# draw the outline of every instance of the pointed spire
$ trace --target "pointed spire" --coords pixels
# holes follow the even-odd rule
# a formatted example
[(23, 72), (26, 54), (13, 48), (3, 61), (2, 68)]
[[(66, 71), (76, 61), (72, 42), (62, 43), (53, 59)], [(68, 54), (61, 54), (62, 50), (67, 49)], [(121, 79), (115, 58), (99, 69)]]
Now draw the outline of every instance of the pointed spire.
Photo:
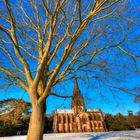
[(79, 87), (77, 82), (77, 78), (75, 76), (74, 79), (74, 90), (77, 90), (75, 91), (79, 90)]
[(77, 97), (77, 96), (82, 97), (81, 94), (78, 84), (76, 76), (74, 76), (74, 96)]
[(74, 78), (74, 86), (73, 97), (72, 104), (72, 108), (76, 114), (77, 113), (78, 113), (82, 111), (85, 111), (84, 100), (79, 88), (78, 83), (75, 75)]

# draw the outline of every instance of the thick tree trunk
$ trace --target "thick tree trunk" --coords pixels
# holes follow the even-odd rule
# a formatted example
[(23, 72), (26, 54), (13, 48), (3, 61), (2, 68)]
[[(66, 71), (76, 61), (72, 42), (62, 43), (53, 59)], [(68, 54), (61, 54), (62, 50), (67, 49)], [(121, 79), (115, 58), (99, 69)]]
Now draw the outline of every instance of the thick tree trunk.
[(31, 106), (33, 107), (32, 113), (29, 126), (28, 130), (27, 139), (25, 140), (43, 140), (44, 123), (45, 121), (45, 111), (43, 107), (44, 106), (39, 106), (38, 104), (36, 105)]

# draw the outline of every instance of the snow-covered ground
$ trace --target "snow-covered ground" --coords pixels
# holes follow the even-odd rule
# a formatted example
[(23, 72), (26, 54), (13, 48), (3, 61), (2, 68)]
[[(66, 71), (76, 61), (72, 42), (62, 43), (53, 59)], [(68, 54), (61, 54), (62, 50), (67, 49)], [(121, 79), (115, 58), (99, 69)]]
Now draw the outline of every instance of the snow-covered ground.
[[(95, 133), (70, 133), (48, 134), (44, 134), (44, 139), (42, 140), (140, 140), (140, 131), (117, 131), (119, 132), (115, 131), (117, 132), (111, 132)], [(10, 137), (0, 137), (0, 140), (26, 140), (26, 136), (12, 136)]]

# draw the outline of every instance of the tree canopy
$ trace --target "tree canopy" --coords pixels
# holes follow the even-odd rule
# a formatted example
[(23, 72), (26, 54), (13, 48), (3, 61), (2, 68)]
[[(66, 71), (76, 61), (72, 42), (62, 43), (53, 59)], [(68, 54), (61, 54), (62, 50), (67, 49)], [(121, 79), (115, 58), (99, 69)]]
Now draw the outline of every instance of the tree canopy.
[[(35, 126), (38, 126), (37, 130), (42, 130), (44, 118), (41, 116), (46, 109), (44, 104), (48, 95), (54, 95), (60, 97), (69, 97), (64, 94), (60, 95), (53, 91), (53, 87), (62, 82), (72, 79), (77, 72), (80, 78), (93, 78), (100, 81), (105, 85), (111, 88), (118, 88), (119, 90), (126, 91), (124, 88), (118, 85), (119, 82), (115, 82), (112, 78), (118, 80), (122, 73), (127, 75), (125, 71), (134, 71), (134, 67), (138, 71), (140, 48), (137, 43), (139, 40), (139, 30), (136, 30), (139, 26), (138, 4), (130, 1), (122, 0), (91, 0), (87, 1), (81, 0), (28, 0), (24, 1), (20, 0), (13, 2), (13, 0), (1, 0), (0, 3), (1, 6), (0, 11), (0, 53), (1, 57), (0, 62), (0, 77), (3, 82), (4, 86), (14, 85), (22, 88), (29, 94), (33, 109), (32, 121), (31, 124), (42, 122), (30, 127), (30, 132), (33, 131)], [(34, 138), (34, 140), (41, 139), (41, 133), (39, 136), (36, 129), (36, 135), (31, 135), (26, 139)]]
[(1, 100), (0, 103), (0, 121), (4, 121), (6, 123), (18, 125), (19, 124), (20, 126), (21, 121), (23, 118), (28, 116), (31, 108), (31, 104), (23, 100), (19, 99), (9, 98), (11, 99)]
[[(133, 9), (137, 6), (130, 6), (130, 2), (123, 1), (118, 0), (114, 1), (108, 1), (108, 0), (84, 2), (80, 0), (78, 1), (44, 1), (19, 1), (13, 4), (12, 1), (4, 0), (1, 4), (0, 21), (1, 19), (0, 30), (0, 40), (1, 44), (0, 48), (0, 52), (2, 56), (0, 69), (1, 73), (1, 78), (5, 79), (7, 86), (13, 84), (23, 88), (29, 93), (29, 88), (32, 84), (37, 85), (42, 81), (43, 91), (43, 95), (40, 99), (40, 101), (45, 99), (51, 91), (50, 87), (54, 86), (58, 83), (72, 78), (77, 71), (81, 71), (81, 76), (90, 77), (100, 80), (104, 78), (104, 76), (109, 77), (112, 73), (116, 73), (122, 69), (119, 67), (126, 63), (128, 58), (122, 58), (126, 55), (133, 59), (129, 61), (130, 64), (138, 58), (139, 47), (131, 45), (135, 38), (138, 39), (138, 34), (133, 33), (138, 26), (138, 18), (137, 12)], [(119, 72), (116, 76), (119, 77)]]

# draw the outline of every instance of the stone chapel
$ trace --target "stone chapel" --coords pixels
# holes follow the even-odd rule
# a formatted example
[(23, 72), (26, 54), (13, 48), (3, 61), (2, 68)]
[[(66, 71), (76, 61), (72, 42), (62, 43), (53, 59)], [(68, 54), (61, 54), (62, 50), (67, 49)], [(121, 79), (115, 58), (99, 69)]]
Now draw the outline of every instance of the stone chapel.
[(97, 109), (95, 110), (86, 109), (85, 107), (84, 100), (79, 88), (76, 77), (74, 80), (74, 88), (72, 102), (72, 110), (62, 110), (56, 109), (58, 110), (54, 111), (53, 120), (53, 132), (56, 133), (62, 133), (79, 132), (102, 132), (107, 131), (106, 126), (104, 119), (104, 115), (103, 115), (102, 111)]

